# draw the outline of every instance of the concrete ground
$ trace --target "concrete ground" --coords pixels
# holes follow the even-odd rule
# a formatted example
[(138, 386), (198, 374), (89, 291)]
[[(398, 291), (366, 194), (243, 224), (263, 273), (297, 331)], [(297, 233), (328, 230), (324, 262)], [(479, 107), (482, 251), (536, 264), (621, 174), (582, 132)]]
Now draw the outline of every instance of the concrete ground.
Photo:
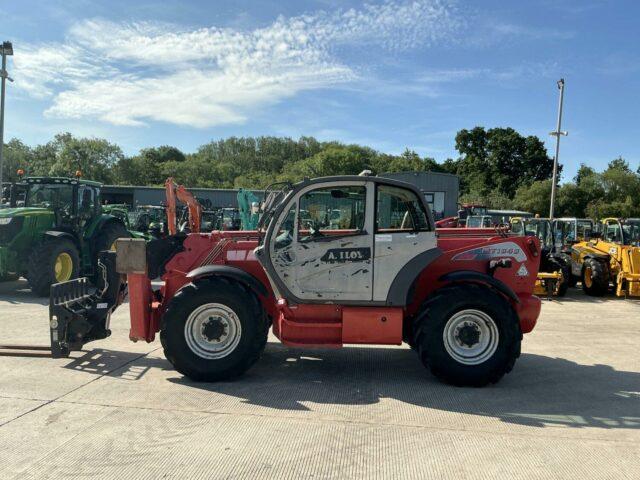
[[(456, 388), (439, 383), (427, 373), (409, 348), (352, 347), (330, 351), (288, 349), (272, 340), (259, 363), (245, 377), (233, 382), (197, 385), (175, 372), (163, 356), (159, 344), (133, 344), (128, 341), (128, 310), (122, 307), (113, 318), (113, 336), (90, 345), (70, 359), (0, 357), (0, 479), (87, 477), (104, 478), (294, 478), (434, 478), (477, 479), (514, 478), (640, 478), (640, 302), (614, 298), (592, 299), (575, 290), (560, 301), (545, 301), (537, 329), (524, 339), (522, 356), (513, 371), (497, 385), (481, 389)], [(34, 297), (21, 282), (0, 285), (0, 343), (48, 343), (46, 302)]]

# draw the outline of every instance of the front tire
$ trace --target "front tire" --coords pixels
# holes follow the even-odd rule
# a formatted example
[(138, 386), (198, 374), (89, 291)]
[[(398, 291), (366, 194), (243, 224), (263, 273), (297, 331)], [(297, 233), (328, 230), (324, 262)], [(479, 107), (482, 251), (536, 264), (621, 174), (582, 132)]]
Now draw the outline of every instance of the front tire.
[(585, 293), (591, 296), (603, 296), (608, 292), (609, 286), (609, 275), (608, 266), (602, 261), (591, 258), (587, 258), (584, 262), (582, 270), (582, 287)]
[(413, 342), (422, 362), (438, 378), (444, 382), (460, 386), (482, 386), (499, 381), (505, 374), (511, 371), (520, 352), (522, 334), (517, 315), (508, 301), (498, 293), (485, 286), (469, 284), (444, 287), (426, 300), (415, 320), (413, 332)]
[(216, 381), (232, 379), (242, 374), (256, 362), (264, 349), (266, 344), (269, 326), (266, 315), (258, 299), (254, 293), (239, 283), (220, 278), (198, 280), (182, 287), (171, 301), (162, 321), (161, 340), (166, 358), (171, 362), (178, 372), (196, 381)]
[(30, 287), (35, 294), (39, 296), (45, 296), (49, 295), (51, 285), (57, 283), (67, 281), (78, 277), (80, 260), (78, 250), (73, 242), (65, 238), (57, 239), (46, 240), (35, 248), (28, 261), (28, 265), (26, 277)]

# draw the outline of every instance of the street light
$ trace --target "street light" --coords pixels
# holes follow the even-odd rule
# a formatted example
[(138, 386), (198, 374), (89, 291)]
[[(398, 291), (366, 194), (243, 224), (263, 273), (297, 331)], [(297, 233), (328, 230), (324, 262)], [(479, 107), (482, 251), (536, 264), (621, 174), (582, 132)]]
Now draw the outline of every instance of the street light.
[(556, 195), (557, 180), (558, 162), (560, 143), (560, 136), (568, 136), (568, 132), (561, 130), (562, 115), (563, 109), (564, 88), (565, 84), (564, 79), (560, 79), (557, 83), (558, 88), (560, 92), (559, 95), (559, 102), (557, 124), (557, 129), (549, 134), (556, 137), (556, 145), (553, 168), (551, 197), (550, 202), (550, 212), (549, 217), (552, 222), (554, 218), (554, 211)]
[(2, 67), (0, 71), (1, 84), (0, 91), (0, 202), (2, 197), (3, 185), (3, 158), (4, 136), (4, 121), (5, 99), (6, 80), (13, 82), (13, 79), (9, 77), (6, 68), (7, 56), (13, 56), (13, 48), (12, 43), (8, 41), (3, 41), (0, 52), (2, 56)]

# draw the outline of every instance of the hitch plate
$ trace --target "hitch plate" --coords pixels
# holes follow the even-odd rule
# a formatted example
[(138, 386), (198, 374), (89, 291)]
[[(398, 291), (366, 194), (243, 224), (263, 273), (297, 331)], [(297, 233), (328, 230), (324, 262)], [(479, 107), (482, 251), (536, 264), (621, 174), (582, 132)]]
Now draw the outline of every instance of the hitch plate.
[(111, 334), (109, 327), (109, 320), (112, 309), (110, 305), (97, 295), (89, 292), (87, 278), (83, 277), (66, 282), (52, 285), (51, 289), (49, 315), (50, 323), (51, 357), (55, 358), (68, 357), (70, 352), (81, 350), (84, 344), (90, 341), (106, 338)]

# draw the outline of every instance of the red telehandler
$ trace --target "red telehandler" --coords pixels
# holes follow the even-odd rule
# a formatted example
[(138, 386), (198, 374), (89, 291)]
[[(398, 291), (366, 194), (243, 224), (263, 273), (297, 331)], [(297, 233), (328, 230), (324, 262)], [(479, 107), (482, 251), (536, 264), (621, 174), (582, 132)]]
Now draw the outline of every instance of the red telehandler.
[[(197, 381), (215, 381), (237, 377), (253, 365), (265, 348), (269, 329), (286, 345), (297, 347), (340, 347), (345, 344), (371, 344), (398, 345), (405, 341), (416, 351), (424, 364), (441, 380), (458, 385), (480, 386), (495, 382), (512, 369), (520, 351), (522, 335), (534, 329), (540, 310), (540, 300), (532, 294), (541, 256), (538, 238), (510, 236), (499, 232), (492, 236), (456, 235), (454, 229), (436, 229), (423, 195), (410, 184), (372, 176), (342, 176), (306, 180), (295, 185), (281, 184), (267, 189), (258, 231), (177, 234), (145, 243), (134, 239), (119, 239), (116, 252), (103, 252), (101, 262), (106, 287), (100, 292), (88, 293), (84, 279), (54, 285), (51, 296), (50, 321), (53, 357), (64, 357), (87, 342), (109, 336), (108, 317), (123, 300), (128, 288), (131, 327), (130, 340), (152, 342), (158, 332), (166, 357), (179, 372)], [(163, 284), (155, 290), (151, 281), (159, 276)]]

